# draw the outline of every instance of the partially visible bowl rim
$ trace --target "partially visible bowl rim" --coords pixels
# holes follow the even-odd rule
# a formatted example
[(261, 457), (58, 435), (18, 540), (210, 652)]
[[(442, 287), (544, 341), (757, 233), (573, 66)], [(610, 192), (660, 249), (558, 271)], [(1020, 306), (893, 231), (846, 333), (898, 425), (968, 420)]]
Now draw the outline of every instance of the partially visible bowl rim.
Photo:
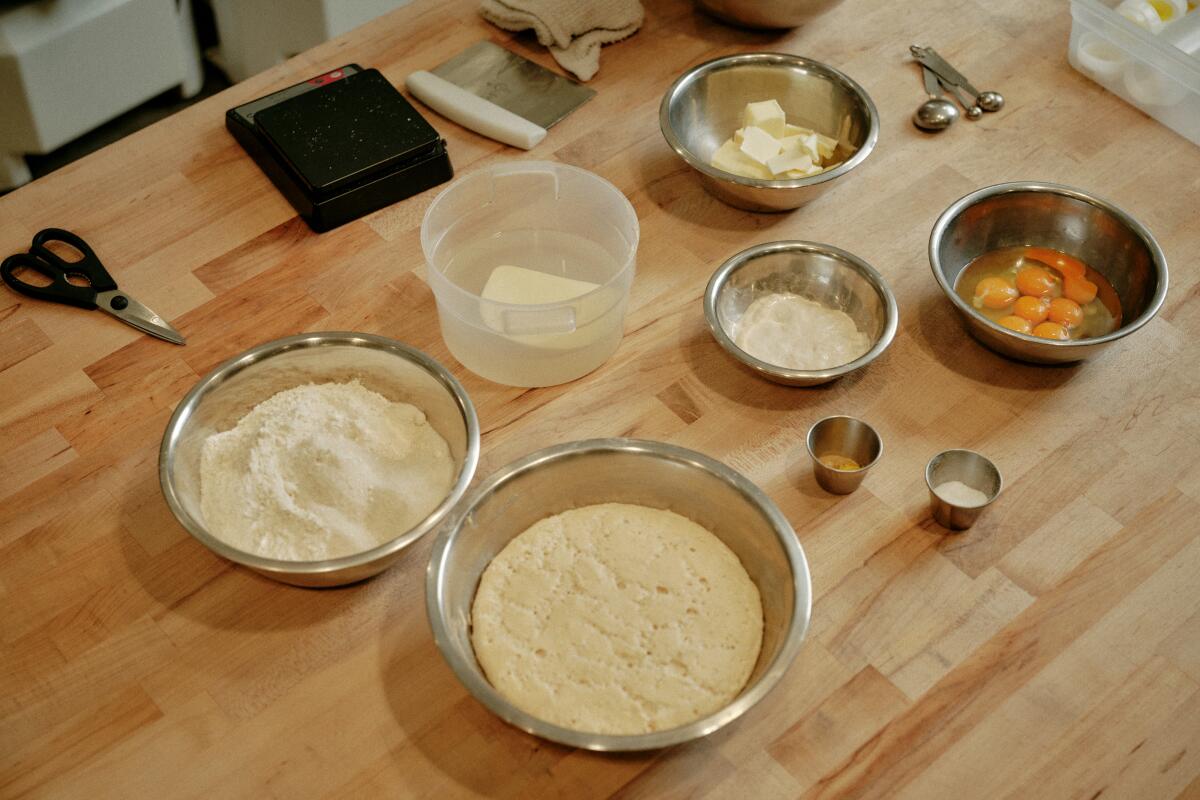
[[(317, 575), (359, 566), (399, 551), (438, 526), (461, 498), (473, 478), (479, 460), (480, 442), (478, 419), (472, 402), (461, 384), (438, 362), (419, 350), (392, 339), (372, 334), (346, 331), (328, 331), (299, 334), (262, 343), (224, 361), (199, 380), (177, 405), (164, 431), (159, 453), (159, 477), (161, 490), (172, 513), (191, 535), (215, 553), (231, 561), (257, 570), (288, 575)], [(209, 533), (202, 523), (188, 512), (177, 495), (170, 468), (174, 458), (174, 450), (182, 428), (210, 387), (268, 358), (289, 351), (335, 345), (368, 346), (373, 349), (400, 353), (423, 368), (443, 385), (454, 398), (464, 419), (466, 430), (466, 446), (461, 467), (446, 497), (421, 523), (395, 538), (368, 550), (336, 558), (310, 561), (294, 561), (270, 558), (240, 550)]]
[[(704, 174), (714, 178), (755, 188), (778, 189), (792, 189), (814, 185), (832, 180), (850, 171), (867, 158), (877, 143), (880, 125), (877, 109), (866, 90), (850, 77), (836, 68), (822, 62), (796, 55), (771, 52), (755, 52), (719, 57), (702, 63), (689, 69), (673, 82), (664, 95), (660, 105), (660, 128), (670, 147), (688, 164)], [(723, 171), (698, 158), (686, 147), (675, 133), (670, 121), (669, 111), (672, 99), (679, 89), (702, 72), (761, 62), (812, 67), (830, 74), (845, 82), (866, 106), (869, 124), (866, 139), (851, 157), (834, 169), (803, 178), (776, 180), (755, 179)]]
[[(703, 301), (705, 316), (711, 331), (718, 342), (728, 353), (757, 372), (787, 380), (832, 380), (850, 373), (870, 363), (889, 347), (898, 328), (899, 316), (898, 305), (893, 293), (882, 275), (864, 260), (846, 251), (831, 245), (803, 240), (782, 240), (756, 245), (741, 251), (727, 259), (712, 275), (706, 288)], [(884, 329), (869, 350), (855, 360), (842, 365), (821, 370), (792, 370), (759, 359), (739, 347), (721, 325), (716, 308), (718, 294), (730, 275), (743, 265), (763, 256), (785, 251), (798, 251), (830, 255), (850, 264), (872, 285), (884, 302)]]
[[(1149, 322), (1160, 310), (1165, 301), (1169, 282), (1169, 272), (1165, 255), (1154, 237), (1144, 225), (1111, 201), (1066, 185), (1036, 181), (1016, 181), (991, 185), (978, 189), (958, 199), (939, 216), (931, 231), (928, 247), (928, 259), (935, 278), (944, 293), (960, 312), (970, 315), (993, 331), (1030, 343), (1061, 348), (1090, 347), (1115, 341), (1136, 331)], [(1145, 245), (1158, 272), (1158, 287), (1146, 308), (1133, 320), (1102, 336), (1063, 341), (1043, 338), (1008, 329), (989, 319), (961, 298), (945, 277), (937, 250), (947, 228), (965, 210), (990, 197), (1018, 193), (1045, 193), (1061, 195), (1086, 203), (1110, 214), (1132, 231)]]
[[(625, 752), (660, 749), (706, 736), (732, 722), (758, 703), (779, 681), (795, 659), (811, 620), (812, 596), (811, 577), (806, 558), (790, 523), (770, 498), (749, 479), (723, 463), (694, 451), (657, 441), (622, 438), (605, 438), (568, 442), (544, 448), (505, 465), (475, 487), (471, 494), (459, 505), (434, 542), (426, 577), (426, 608), (435, 643), (450, 667), (472, 696), (507, 723), (526, 732), (557, 743), (597, 751)], [(487, 681), (480, 666), (476, 671), (460, 661), (447, 645), (449, 634), (444, 615), (433, 611), (443, 607), (440, 594), (445, 585), (446, 557), (465, 519), (473, 513), (475, 505), (501, 485), (546, 463), (597, 452), (619, 452), (653, 455), (706, 470), (747, 496), (764, 514), (777, 534), (792, 571), (793, 616), (778, 652), (760, 676), (722, 709), (685, 725), (652, 733), (627, 735), (590, 733), (555, 725), (517, 708)]]

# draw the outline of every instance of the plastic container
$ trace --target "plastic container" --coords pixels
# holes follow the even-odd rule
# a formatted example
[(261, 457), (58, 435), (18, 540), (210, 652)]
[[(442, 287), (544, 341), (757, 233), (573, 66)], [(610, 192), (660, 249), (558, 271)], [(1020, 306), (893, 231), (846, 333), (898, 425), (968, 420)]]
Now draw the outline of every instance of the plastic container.
[(1069, 47), (1069, 61), (1074, 68), (1194, 143), (1200, 144), (1200, 57), (1187, 51), (1194, 37), (1186, 34), (1200, 21), (1200, 9), (1194, 9), (1163, 26), (1157, 36), (1116, 12), (1117, 0), (1071, 0), (1072, 26)]
[(1159, 34), (1167, 24), (1177, 20), (1188, 11), (1187, 0), (1122, 0), (1115, 9), (1118, 13), (1154, 34)]
[[(456, 181), (435, 199), (422, 222), (421, 237), (428, 268), (428, 279), (436, 299), (442, 336), (454, 357), (468, 369), (496, 383), (526, 387), (550, 386), (576, 379), (599, 367), (619, 347), (633, 274), (640, 227), (632, 205), (611, 183), (585, 170), (552, 162), (517, 161), (477, 171)], [(488, 301), (481, 294), (494, 268), (510, 265), (597, 285), (594, 290), (557, 302), (530, 304)]]

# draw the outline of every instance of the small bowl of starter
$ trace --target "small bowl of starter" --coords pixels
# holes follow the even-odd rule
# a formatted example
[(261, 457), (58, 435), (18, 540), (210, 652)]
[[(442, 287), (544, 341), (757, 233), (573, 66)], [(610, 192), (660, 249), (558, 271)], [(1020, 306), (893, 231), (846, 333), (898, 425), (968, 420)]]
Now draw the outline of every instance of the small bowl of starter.
[(301, 586), (338, 586), (371, 577), (396, 562), (405, 548), (440, 524), (464, 493), (478, 464), (480, 437), (476, 412), (460, 383), (434, 359), (400, 342), (364, 333), (326, 332), (297, 335), (261, 344), (222, 363), (199, 381), (179, 403), (164, 433), (159, 458), (160, 485), (169, 507), (185, 529), (213, 552), (275, 580)]
[(736, 359), (760, 375), (778, 383), (795, 386), (814, 386), (834, 380), (869, 364), (890, 345), (898, 325), (898, 308), (893, 294), (881, 275), (862, 259), (830, 245), (801, 241), (781, 241), (754, 246), (733, 256), (716, 270), (709, 282), (703, 300), (706, 319), (717, 342)]

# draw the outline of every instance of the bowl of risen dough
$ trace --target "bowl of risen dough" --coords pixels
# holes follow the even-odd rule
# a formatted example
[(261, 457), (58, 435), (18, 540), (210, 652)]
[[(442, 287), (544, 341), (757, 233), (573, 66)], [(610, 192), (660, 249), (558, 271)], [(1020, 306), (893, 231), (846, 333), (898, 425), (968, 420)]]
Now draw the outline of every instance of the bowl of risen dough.
[(341, 585), (373, 576), (395, 562), (407, 546), (438, 526), (465, 492), (479, 460), (479, 429), (473, 405), (457, 380), (434, 359), (400, 342), (363, 333), (325, 332), (299, 335), (261, 344), (226, 361), (202, 378), (179, 403), (164, 433), (159, 458), (160, 485), (168, 505), (186, 530), (215, 553), (281, 582), (305, 586)]
[(470, 693), (506, 723), (561, 744), (601, 751), (634, 751), (665, 747), (708, 735), (744, 714), (777, 683), (797, 655), (811, 612), (811, 582), (805, 557), (792, 528), (773, 502), (746, 477), (706, 456), (665, 443), (629, 439), (602, 439), (561, 444), (532, 454), (500, 469), (475, 489), (452, 514), (436, 540), (427, 574), (427, 610), (437, 647)]
[(802, 241), (782, 241), (757, 245), (732, 256), (713, 273), (703, 299), (705, 316), (716, 341), (733, 357), (760, 376), (794, 387), (824, 384), (864, 367), (889, 347), (898, 326), (898, 305), (884, 278), (864, 260), (831, 245)]

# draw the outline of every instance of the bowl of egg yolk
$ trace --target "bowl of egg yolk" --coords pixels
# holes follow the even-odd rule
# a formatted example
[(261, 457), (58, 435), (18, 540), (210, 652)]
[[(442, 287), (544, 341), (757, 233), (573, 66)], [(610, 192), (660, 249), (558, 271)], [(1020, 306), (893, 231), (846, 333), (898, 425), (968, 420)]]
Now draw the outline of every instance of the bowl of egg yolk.
[(968, 332), (986, 346), (1006, 356), (1034, 363), (1068, 363), (1088, 358), (1144, 326), (1160, 309), (1167, 293), (1168, 273), (1165, 256), (1148, 229), (1112, 203), (1077, 189), (1049, 183), (1017, 182), (986, 187), (960, 198), (937, 219), (930, 237), (929, 260), (939, 286), (962, 316)]

